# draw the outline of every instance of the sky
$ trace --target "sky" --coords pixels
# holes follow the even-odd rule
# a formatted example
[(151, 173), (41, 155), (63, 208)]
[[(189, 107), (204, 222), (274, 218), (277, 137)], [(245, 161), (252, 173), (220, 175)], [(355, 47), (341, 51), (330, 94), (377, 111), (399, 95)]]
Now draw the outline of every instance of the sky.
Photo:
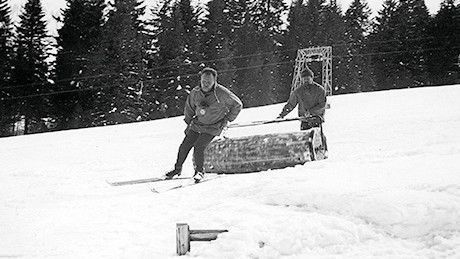
[[(128, 180), (160, 176), (173, 167), (185, 126), (182, 116), (152, 121), (4, 138), (0, 138), (0, 258), (175, 258), (175, 228), (177, 223), (188, 223), (191, 230), (228, 229), (213, 242), (192, 242), (189, 258), (460, 258), (460, 101), (460, 85), (453, 85), (341, 95), (328, 97), (331, 108), (327, 110), (323, 128), (328, 140), (329, 158), (281, 169), (248, 174), (224, 175), (218, 178), (185, 188), (168, 191), (182, 180), (112, 187), (107, 181)], [(229, 138), (245, 135), (280, 134), (298, 131), (300, 122), (294, 121), (226, 130), (225, 136)], [(279, 114), (283, 104), (243, 109), (235, 123), (274, 119)], [(184, 165), (182, 176), (193, 176), (191, 153)], [(286, 118), (296, 117), (295, 109)], [(152, 193), (153, 187), (160, 193)], [(264, 139), (275, 137), (267, 135)]]
[[(55, 16), (60, 16), (60, 10), (66, 7), (66, 1), (62, 0), (42, 0), (42, 2), (46, 15), (48, 22), (48, 27), (50, 32), (54, 35), (56, 35), (56, 31), (59, 25), (57, 23), (52, 17)], [(27, 0), (9, 0), (10, 5), (13, 13), (13, 17), (16, 18), (22, 8), (24, 4)], [(437, 12), (440, 6), (441, 0), (425, 0), (427, 7), (432, 14)], [(374, 14), (375, 15), (382, 5), (384, 1), (382, 0), (369, 0), (368, 4)], [(344, 11), (350, 4), (353, 0), (339, 0), (337, 1), (341, 6)], [(150, 4), (156, 0), (146, 0), (146, 4)], [(202, 4), (208, 1), (202, 1), (196, 0), (195, 2)], [(288, 4), (292, 0), (285, 0)]]

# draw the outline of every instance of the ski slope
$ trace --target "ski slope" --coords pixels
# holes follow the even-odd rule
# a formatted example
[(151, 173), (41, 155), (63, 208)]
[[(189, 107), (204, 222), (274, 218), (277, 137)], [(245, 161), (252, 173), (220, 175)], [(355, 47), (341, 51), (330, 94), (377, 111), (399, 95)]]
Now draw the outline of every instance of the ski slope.
[[(251, 174), (229, 175), (194, 186), (159, 194), (151, 193), (150, 187), (167, 188), (169, 183), (111, 187), (105, 180), (125, 180), (158, 176), (173, 166), (185, 125), (181, 117), (115, 126), (76, 130), (0, 139), (0, 257), (51, 258), (175, 258), (175, 223), (188, 223), (192, 229), (229, 229), (213, 242), (192, 242), (189, 256), (202, 258), (460, 258), (460, 85), (332, 96), (329, 100), (332, 107), (327, 112), (324, 128), (328, 139), (329, 159), (290, 168)], [(247, 128), (229, 129), (226, 136), (295, 131), (300, 127), (298, 121)], [(283, 104), (257, 108), (244, 109), (236, 122), (243, 122), (276, 118)], [(184, 174), (192, 175), (190, 158), (185, 165)], [(288, 117), (297, 115), (294, 110)]]

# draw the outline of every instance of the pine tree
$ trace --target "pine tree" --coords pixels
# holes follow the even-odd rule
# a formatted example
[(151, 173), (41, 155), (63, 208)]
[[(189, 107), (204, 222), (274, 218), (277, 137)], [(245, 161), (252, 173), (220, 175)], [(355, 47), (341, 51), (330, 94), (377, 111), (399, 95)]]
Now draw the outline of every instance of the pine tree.
[(301, 0), (292, 1), (288, 16), (288, 31), (287, 33), (288, 39), (286, 43), (294, 48), (299, 49), (321, 45), (325, 40), (324, 34), (321, 32), (325, 29), (321, 27), (323, 19), (322, 14), (325, 4), (325, 0), (311, 0), (307, 1)]
[(460, 17), (460, 4), (455, 5), (455, 0), (445, 0), (441, 3), (441, 7), (440, 9), (434, 18), (430, 27), (430, 36), (433, 38), (430, 49), (434, 49), (429, 53), (428, 60), (428, 66), (430, 78), (432, 84), (454, 84), (458, 78), (459, 55), (460, 37), (460, 26), (458, 26)]
[(257, 40), (258, 42), (257, 31), (257, 27), (252, 22), (250, 8), (251, 2), (247, 0), (236, 0), (229, 3), (229, 13), (232, 26), (234, 31), (233, 36), (235, 40), (233, 46), (235, 57), (233, 63), (236, 69), (235, 74), (235, 79), (233, 89), (236, 95), (240, 97), (245, 107), (249, 107), (254, 106), (257, 101), (257, 89), (255, 86), (253, 71), (248, 68), (260, 64), (256, 58), (260, 58), (254, 54), (258, 52)]
[(280, 64), (281, 56), (277, 52), (281, 41), (282, 33), (282, 15), (288, 9), (282, 0), (262, 0), (254, 2), (251, 12), (252, 23), (256, 25), (257, 33), (257, 43), (259, 56), (253, 57), (257, 59), (255, 63), (260, 66), (253, 70), (255, 82), (257, 101), (254, 105), (262, 105), (271, 104), (281, 99), (278, 92), (287, 86), (280, 84), (279, 76), (280, 72)]
[(198, 18), (201, 11), (194, 8), (189, 0), (181, 0), (174, 2), (168, 0), (161, 3), (157, 8), (153, 10), (155, 17), (152, 22), (155, 28), (156, 48), (152, 64), (158, 68), (154, 68), (153, 78), (155, 83), (155, 91), (156, 99), (159, 103), (162, 116), (176, 116), (183, 113), (184, 104), (189, 91), (195, 86), (199, 84), (199, 78), (198, 74), (200, 67), (194, 62), (204, 59), (200, 52), (199, 39), (199, 33), (201, 29)]
[(13, 37), (10, 15), (11, 11), (6, 0), (0, 0), (0, 60), (3, 62), (0, 62), (0, 136), (5, 136), (10, 134), (10, 125), (14, 122), (14, 118), (10, 108), (13, 103), (12, 101), (8, 99), (10, 96), (8, 87), (11, 83), (12, 61), (13, 50), (12, 49), (12, 35)]
[(306, 21), (303, 16), (305, 12), (305, 5), (303, 4), (303, 0), (293, 0), (290, 7), (287, 19), (288, 23), (287, 30), (285, 34), (285, 45), (290, 48), (297, 49), (302, 47), (301, 36), (303, 33), (302, 27), (305, 27), (304, 21)]
[(40, 0), (29, 0), (25, 5), (23, 13), (20, 16), (21, 21), (17, 29), (16, 46), (15, 68), (14, 72), (13, 79), (16, 84), (20, 84), (41, 83), (46, 82), (48, 70), (46, 60), (47, 56), (46, 43), (47, 36), (46, 27), (46, 23), (44, 18), (44, 14)]
[(169, 108), (163, 97), (163, 91), (168, 77), (174, 77), (174, 73), (168, 70), (168, 60), (172, 59), (177, 52), (174, 35), (172, 34), (171, 7), (171, 0), (164, 0), (153, 6), (151, 10), (153, 18), (147, 22), (152, 28), (151, 34), (149, 36), (149, 40), (154, 43), (149, 50), (150, 55), (148, 55), (148, 70), (150, 71), (149, 76), (152, 78), (150, 82), (150, 87), (145, 89), (145, 94), (149, 99), (154, 100), (155, 107), (150, 112), (152, 118), (157, 118), (168, 117), (167, 110)]
[(179, 112), (174, 115), (182, 114), (187, 91), (195, 86), (199, 85), (199, 78), (198, 74), (200, 67), (195, 62), (204, 59), (199, 50), (199, 35), (201, 28), (199, 21), (200, 10), (193, 7), (190, 0), (179, 0), (173, 4), (172, 11), (172, 21), (174, 25), (174, 33), (178, 40), (179, 46), (179, 52), (178, 52), (174, 62), (177, 69), (176, 81), (173, 88), (169, 88), (165, 95), (169, 97), (174, 96), (173, 107), (179, 108)]
[(11, 11), (8, 5), (7, 0), (0, 0), (0, 60), (3, 60), (0, 63), (0, 88), (9, 84), (11, 75), (11, 70), (12, 48), (12, 37), (13, 35), (12, 30), (12, 26), (10, 16)]
[(297, 50), (305, 47), (303, 41), (304, 37), (302, 36), (304, 32), (304, 27), (306, 27), (306, 20), (304, 16), (305, 10), (305, 6), (302, 0), (293, 0), (290, 5), (288, 14), (287, 19), (287, 29), (283, 32), (282, 47), (281, 45), (282, 55), (282, 63), (280, 70), (280, 80), (282, 85), (287, 86), (283, 89), (280, 89), (279, 95), (281, 100), (284, 101), (288, 99), (290, 92), (290, 88), (292, 80)]
[(57, 42), (59, 47), (56, 59), (56, 80), (59, 90), (76, 90), (76, 92), (72, 92), (56, 95), (53, 99), (53, 107), (57, 118), (58, 128), (78, 128), (90, 123), (89, 118), (83, 116), (82, 112), (91, 109), (93, 100), (91, 91), (78, 91), (86, 87), (85, 81), (82, 76), (88, 69), (92, 50), (94, 50), (101, 40), (101, 27), (103, 23), (103, 11), (106, 6), (103, 0), (67, 0), (67, 8), (63, 10), (61, 22), (64, 24), (58, 31), (58, 35)]
[[(46, 60), (49, 56), (47, 48), (50, 46), (47, 40), (46, 23), (44, 18), (44, 14), (40, 0), (28, 0), (25, 5), (23, 11), (20, 15), (20, 22), (17, 28), (17, 34), (15, 42), (15, 50), (16, 54), (13, 63), (14, 67), (12, 75), (12, 81), (14, 85), (19, 86), (15, 92), (15, 97), (21, 98), (21, 101), (16, 108), (19, 115), (25, 116), (25, 134), (36, 131), (44, 130), (41, 118), (48, 115), (49, 103), (48, 97), (39, 95), (50, 91), (50, 87), (47, 82), (48, 78), (48, 65)], [(34, 126), (42, 128), (33, 128)]]
[(322, 45), (325, 40), (321, 33), (323, 29), (321, 26), (322, 24), (322, 14), (325, 3), (325, 0), (309, 0), (306, 5), (305, 16), (306, 22), (306, 27), (304, 27), (304, 35), (305, 47), (309, 47)]
[(222, 0), (210, 0), (207, 5), (207, 10), (208, 14), (205, 16), (203, 24), (203, 32), (200, 36), (202, 44), (200, 44), (202, 47), (201, 51), (205, 60), (208, 61), (205, 65), (213, 67), (218, 70), (219, 74), (218, 81), (227, 87), (232, 88), (235, 75), (233, 71), (234, 67), (231, 61), (234, 56), (233, 45), (236, 39), (233, 36), (233, 30), (229, 13), (229, 8), (227, 5), (228, 1)]
[(336, 45), (344, 43), (347, 40), (344, 38), (345, 32), (345, 27), (344, 23), (345, 23), (341, 8), (335, 0), (331, 0), (330, 3), (324, 5), (322, 9), (321, 29), (320, 32), (322, 35), (321, 37), (323, 40), (320, 45), (327, 46)]
[(57, 39), (60, 48), (57, 54), (56, 69), (56, 80), (68, 80), (69, 83), (79, 77), (83, 68), (86, 66), (85, 61), (89, 54), (89, 50), (93, 49), (100, 40), (103, 11), (105, 7), (104, 0), (67, 0), (67, 9), (63, 10), (61, 22), (64, 24), (58, 31), (59, 35)]
[(100, 44), (90, 59), (93, 71), (87, 71), (89, 73), (102, 75), (90, 81), (91, 86), (95, 88), (101, 88), (95, 95), (95, 102), (92, 116), (94, 125), (107, 125), (131, 122), (141, 120), (146, 117), (143, 108), (145, 100), (140, 95), (146, 76), (146, 68), (145, 64), (146, 54), (146, 38), (144, 34), (144, 25), (139, 18), (144, 15), (145, 9), (143, 5), (143, 1), (129, 0), (118, 0), (114, 2), (113, 9), (109, 14), (108, 19), (103, 28), (103, 36)]
[(350, 6), (347, 10), (345, 14), (346, 31), (347, 41), (351, 41), (354, 43), (364, 44), (365, 36), (369, 33), (371, 29), (371, 25), (370, 16), (371, 12), (365, 0), (353, 0)]
[(368, 45), (371, 53), (377, 53), (371, 56), (374, 80), (376, 83), (377, 90), (397, 88), (400, 76), (400, 71), (397, 54), (399, 47), (399, 43), (397, 39), (397, 25), (398, 21), (396, 15), (398, 4), (397, 0), (385, 0), (383, 7), (380, 11), (376, 19), (377, 21), (372, 33), (369, 38)]
[(346, 12), (344, 17), (346, 26), (345, 33), (347, 43), (346, 69), (345, 74), (348, 78), (343, 82), (342, 82), (345, 88), (345, 92), (360, 92), (371, 89), (370, 70), (368, 70), (370, 63), (367, 57), (363, 55), (365, 51), (366, 38), (370, 31), (371, 26), (370, 15), (371, 12), (366, 2), (362, 0), (354, 0)]
[(396, 26), (397, 38), (400, 42), (400, 54), (397, 55), (402, 73), (400, 83), (401, 87), (423, 86), (428, 80), (427, 65), (427, 54), (426, 49), (429, 49), (428, 33), (429, 25), (431, 18), (429, 15), (428, 10), (423, 0), (401, 0), (396, 12), (397, 23)]
[[(346, 91), (344, 83), (347, 79), (346, 69), (347, 49), (347, 41), (345, 29), (345, 22), (341, 7), (337, 4), (336, 0), (332, 0), (324, 6), (322, 13), (321, 32), (323, 41), (322, 46), (333, 46), (332, 51), (333, 51), (332, 74), (333, 78), (332, 79), (333, 93), (337, 95)], [(322, 69), (318, 66), (316, 66), (317, 74)]]
[(283, 86), (279, 81), (280, 66), (279, 65), (281, 57), (277, 52), (282, 39), (281, 23), (281, 14), (285, 11), (286, 7), (282, 1), (230, 1), (228, 9), (233, 28), (233, 48), (235, 55), (233, 63), (236, 68), (233, 90), (242, 100), (246, 108), (275, 102), (280, 98), (280, 90)]

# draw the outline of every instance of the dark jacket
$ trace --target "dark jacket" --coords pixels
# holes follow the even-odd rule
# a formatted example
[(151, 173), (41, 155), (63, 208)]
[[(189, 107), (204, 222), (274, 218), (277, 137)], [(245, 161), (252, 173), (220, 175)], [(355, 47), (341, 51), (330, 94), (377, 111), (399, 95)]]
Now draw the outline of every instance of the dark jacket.
[(205, 93), (202, 91), (200, 86), (195, 87), (190, 93), (187, 99), (184, 110), (185, 120), (191, 130), (201, 133), (207, 133), (216, 136), (220, 135), (223, 129), (229, 121), (234, 121), (242, 109), (242, 102), (238, 97), (229, 90), (220, 84), (216, 84), (211, 92)]
[(305, 82), (305, 83), (301, 85), (291, 92), (289, 99), (285, 106), (280, 114), (280, 117), (284, 117), (290, 112), (299, 104), (298, 113), (299, 117), (305, 117), (311, 115), (318, 115), (324, 118), (325, 109), (326, 105), (326, 92), (322, 86), (315, 82), (309, 84)]

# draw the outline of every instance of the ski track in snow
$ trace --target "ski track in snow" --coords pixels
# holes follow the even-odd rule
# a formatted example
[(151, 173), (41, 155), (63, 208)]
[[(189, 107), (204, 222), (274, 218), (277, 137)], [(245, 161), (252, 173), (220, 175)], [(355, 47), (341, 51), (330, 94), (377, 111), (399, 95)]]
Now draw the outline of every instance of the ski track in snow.
[[(170, 182), (114, 187), (107, 184), (105, 180), (124, 180), (159, 176), (173, 166), (185, 125), (180, 117), (147, 122), (6, 138), (0, 139), (0, 257), (47, 258), (164, 258), (175, 257), (175, 224), (185, 222), (193, 229), (229, 229), (213, 242), (192, 242), (190, 256), (201, 258), (341, 258), (460, 258), (460, 101), (460, 86), (456, 85), (355, 94), (329, 97), (330, 107), (324, 127), (328, 140), (330, 159), (289, 168), (242, 175), (228, 175), (198, 185), (159, 194), (151, 193), (149, 187), (166, 188), (177, 183)], [(299, 128), (298, 121), (247, 128), (231, 129), (226, 132), (227, 136), (295, 131)], [(276, 118), (283, 104), (244, 109), (236, 122), (243, 122)], [(185, 164), (184, 175), (192, 175), (191, 158)]]

